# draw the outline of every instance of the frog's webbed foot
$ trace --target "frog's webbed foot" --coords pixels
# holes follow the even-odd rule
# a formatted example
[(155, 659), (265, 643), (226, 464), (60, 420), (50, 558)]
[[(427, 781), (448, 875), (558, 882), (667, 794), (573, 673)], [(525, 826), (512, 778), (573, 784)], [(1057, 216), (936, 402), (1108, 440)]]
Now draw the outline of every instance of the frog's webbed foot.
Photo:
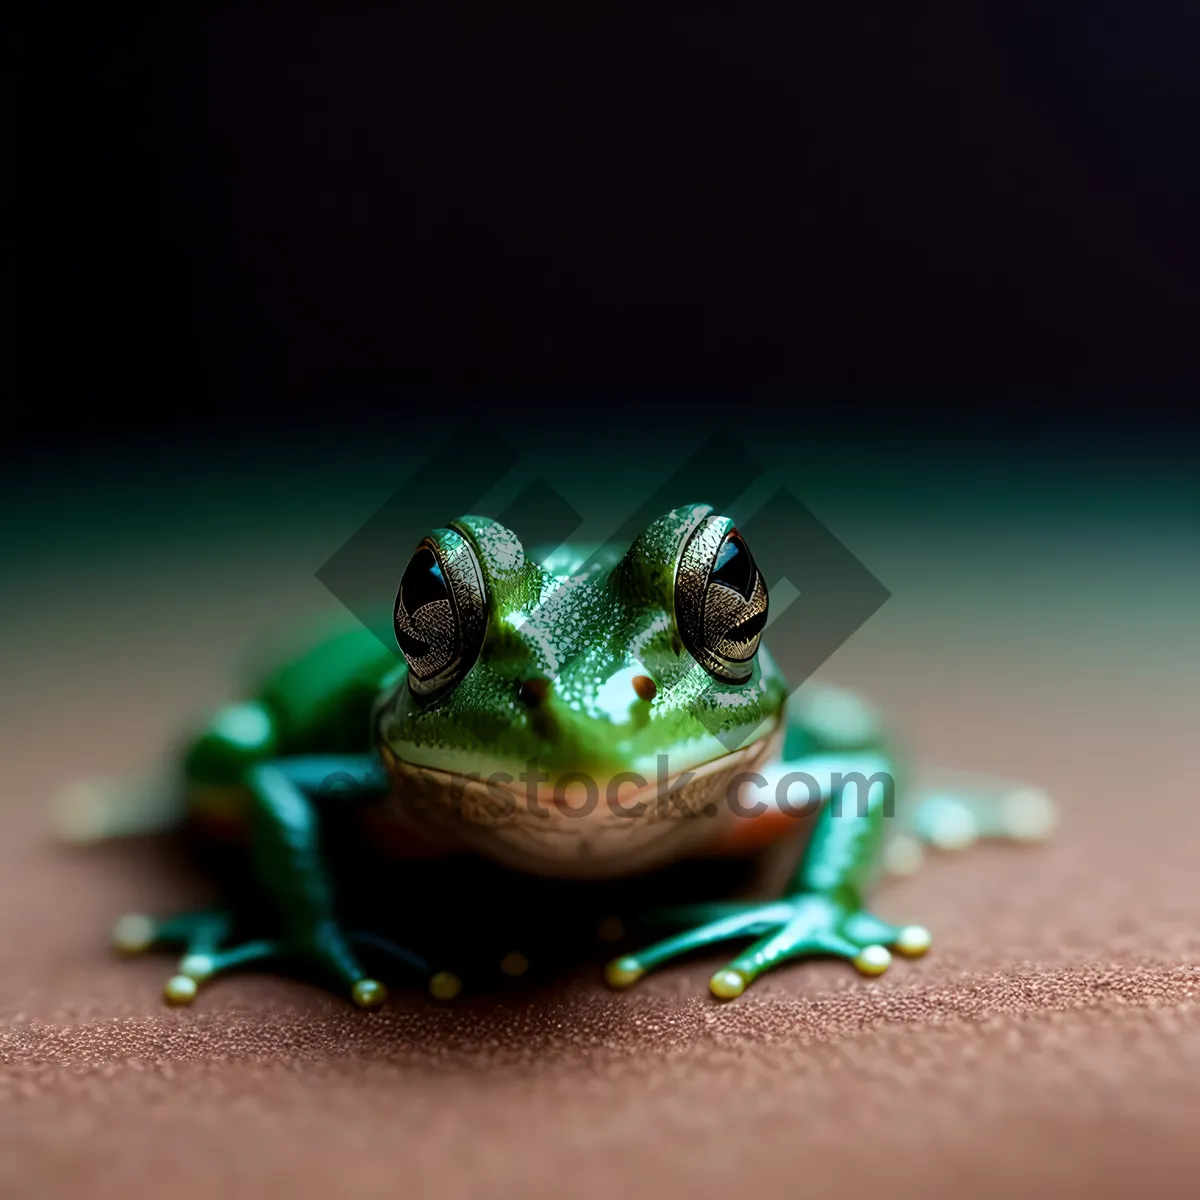
[(710, 978), (710, 989), (720, 1000), (739, 997), (749, 983), (766, 971), (790, 960), (817, 957), (846, 958), (864, 975), (881, 975), (891, 963), (891, 950), (912, 958), (924, 953), (931, 944), (931, 935), (922, 926), (894, 926), (863, 910), (852, 911), (835, 899), (818, 894), (801, 894), (775, 902), (708, 905), (674, 914), (677, 920), (693, 925), (689, 930), (612, 961), (606, 970), (606, 980), (616, 988), (628, 987), (648, 971), (684, 955), (739, 938), (755, 939), (750, 946)]
[(144, 914), (127, 914), (118, 921), (113, 932), (114, 947), (121, 953), (130, 954), (157, 949), (182, 951), (175, 973), (165, 982), (164, 997), (173, 1004), (189, 1004), (195, 997), (201, 984), (233, 971), (255, 966), (277, 968), (283, 973), (293, 973), (297, 967), (306, 967), (335, 984), (360, 1007), (376, 1008), (388, 998), (384, 983), (369, 976), (359, 963), (352, 947), (363, 947), (406, 976), (428, 981), (434, 994), (450, 989), (441, 975), (430, 980), (427, 964), (418, 956), (370, 933), (344, 933), (335, 927), (321, 929), (302, 941), (271, 938), (235, 941), (233, 916), (224, 910), (198, 910), (159, 920)]

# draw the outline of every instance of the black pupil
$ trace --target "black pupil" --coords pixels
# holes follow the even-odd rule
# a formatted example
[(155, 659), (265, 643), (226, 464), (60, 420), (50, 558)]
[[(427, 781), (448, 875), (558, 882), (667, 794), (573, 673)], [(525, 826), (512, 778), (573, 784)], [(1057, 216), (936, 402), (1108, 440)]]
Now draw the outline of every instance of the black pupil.
[(726, 636), (731, 640), (740, 642), (749, 641), (760, 634), (766, 626), (767, 612), (765, 609), (728, 630)]
[(739, 592), (748, 601), (753, 594), (757, 575), (757, 568), (746, 544), (738, 533), (730, 532), (720, 546), (710, 579)]
[(434, 554), (427, 548), (421, 548), (413, 556), (401, 580), (401, 600), (406, 612), (411, 615), (426, 604), (448, 598), (448, 590), (439, 564)]
[[(423, 547), (414, 554), (402, 577), (400, 591), (400, 602), (406, 612), (411, 616), (427, 603), (448, 599), (448, 589), (437, 558), (429, 548)], [(396, 627), (396, 636), (403, 652), (413, 657), (421, 657), (430, 651), (429, 645)]]

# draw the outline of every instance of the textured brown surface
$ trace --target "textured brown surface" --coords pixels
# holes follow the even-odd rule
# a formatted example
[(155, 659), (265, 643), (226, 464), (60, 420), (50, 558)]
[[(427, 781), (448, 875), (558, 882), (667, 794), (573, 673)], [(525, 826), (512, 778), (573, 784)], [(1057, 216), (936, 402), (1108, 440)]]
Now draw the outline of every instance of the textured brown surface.
[(269, 562), (261, 577), (218, 606), (185, 575), (144, 597), (131, 584), (93, 582), (107, 613), (39, 655), (33, 636), (78, 600), (48, 591), (14, 612), (3, 748), (3, 837), (0, 841), (0, 1196), (384, 1195), (407, 1196), (657, 1195), (986, 1195), (1193, 1196), (1200, 1171), (1200, 808), (1184, 751), (1195, 735), (1195, 655), (1182, 593), (1141, 622), (1128, 619), (1123, 573), (1073, 581), (1077, 590), (999, 612), (970, 588), (934, 622), (916, 584), (839, 654), (832, 677), (867, 689), (894, 714), (925, 760), (1035, 778), (1063, 805), (1065, 829), (1048, 849), (989, 848), (938, 862), (879, 896), (881, 914), (926, 922), (936, 933), (932, 955), (870, 982), (833, 963), (794, 967), (765, 978), (738, 1002), (721, 1007), (703, 994), (713, 960), (669, 970), (622, 995), (608, 994), (587, 971), (547, 992), (437, 1007), (403, 994), (381, 1015), (361, 1014), (307, 987), (257, 977), (220, 982), (187, 1011), (167, 1011), (158, 1002), (165, 960), (112, 961), (104, 942), (113, 915), (127, 908), (167, 908), (188, 898), (188, 884), (151, 844), (68, 853), (42, 833), (40, 802), (61, 782), (84, 773), (132, 768), (188, 714), (220, 696), (230, 662), (279, 606), (304, 607), (313, 596), (271, 593)]

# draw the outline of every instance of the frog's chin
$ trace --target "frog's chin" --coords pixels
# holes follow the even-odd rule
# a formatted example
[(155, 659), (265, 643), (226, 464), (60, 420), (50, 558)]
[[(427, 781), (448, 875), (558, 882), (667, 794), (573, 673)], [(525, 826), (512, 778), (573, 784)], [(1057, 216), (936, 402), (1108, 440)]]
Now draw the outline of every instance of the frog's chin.
[(563, 772), (552, 778), (530, 771), (516, 775), (501, 771), (486, 777), (402, 761), (385, 747), (380, 750), (393, 784), (392, 800), (403, 819), (428, 833), (522, 870), (553, 876), (607, 878), (648, 870), (721, 839), (732, 820), (747, 819), (737, 800), (747, 776), (780, 756), (785, 722), (778, 720), (766, 734), (738, 750), (687, 768), (649, 778), (633, 771)]

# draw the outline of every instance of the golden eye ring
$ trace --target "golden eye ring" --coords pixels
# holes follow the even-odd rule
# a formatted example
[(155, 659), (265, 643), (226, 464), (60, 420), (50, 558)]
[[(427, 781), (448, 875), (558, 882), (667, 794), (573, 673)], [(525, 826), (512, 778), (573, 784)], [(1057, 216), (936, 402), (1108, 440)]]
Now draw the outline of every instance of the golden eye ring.
[(416, 696), (430, 697), (441, 693), (458, 683), (476, 661), (486, 632), (488, 611), (486, 586), (480, 566), (470, 542), (456, 530), (436, 529), (417, 546), (406, 568), (397, 591), (393, 612), (395, 637), (408, 665), (409, 687)]
[(699, 522), (684, 544), (677, 561), (674, 586), (674, 603), (677, 628), (686, 648), (711, 676), (726, 683), (746, 683), (753, 674), (754, 660), (767, 619), (768, 595), (765, 581), (741, 535), (728, 517), (708, 515)]

